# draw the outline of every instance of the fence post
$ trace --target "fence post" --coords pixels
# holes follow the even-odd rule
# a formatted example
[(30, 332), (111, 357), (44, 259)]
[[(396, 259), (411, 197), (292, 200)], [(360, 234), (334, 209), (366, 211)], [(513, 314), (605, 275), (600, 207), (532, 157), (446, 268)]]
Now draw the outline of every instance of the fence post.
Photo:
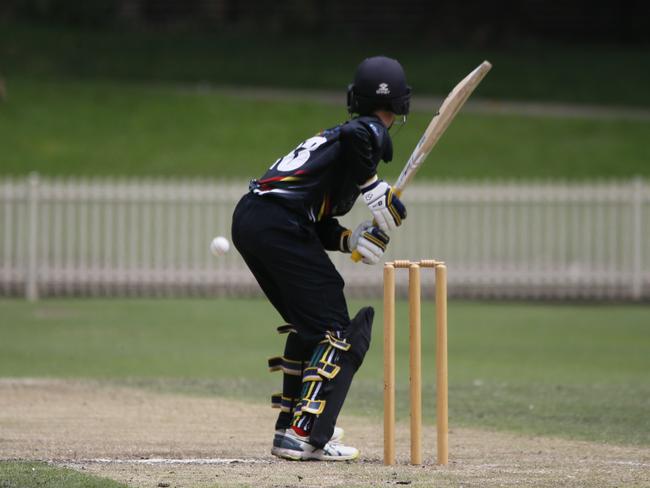
[(633, 213), (633, 234), (632, 289), (632, 298), (639, 301), (642, 297), (643, 277), (643, 258), (642, 254), (643, 236), (643, 180), (639, 175), (633, 179), (633, 192), (632, 190), (633, 205), (632, 209)]
[(37, 172), (33, 172), (29, 175), (27, 196), (28, 200), (27, 225), (27, 256), (26, 295), (27, 300), (31, 302), (38, 300), (38, 218), (39, 188), (39, 176)]

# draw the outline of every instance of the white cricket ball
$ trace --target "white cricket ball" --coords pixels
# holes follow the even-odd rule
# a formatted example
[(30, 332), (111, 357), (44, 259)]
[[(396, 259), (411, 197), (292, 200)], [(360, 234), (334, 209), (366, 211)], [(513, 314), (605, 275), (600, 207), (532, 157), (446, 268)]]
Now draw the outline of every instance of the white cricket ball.
[(218, 256), (222, 255), (228, 252), (230, 248), (230, 243), (225, 237), (221, 236), (216, 236), (211, 242), (210, 246), (210, 250), (214, 256)]

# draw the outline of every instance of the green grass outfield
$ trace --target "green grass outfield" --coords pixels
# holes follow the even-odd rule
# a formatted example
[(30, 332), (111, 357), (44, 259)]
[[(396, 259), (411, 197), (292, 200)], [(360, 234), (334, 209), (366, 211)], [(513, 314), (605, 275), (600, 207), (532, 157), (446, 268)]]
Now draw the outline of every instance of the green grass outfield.
[[(449, 310), (450, 426), (468, 426), (625, 444), (650, 445), (650, 382), (650, 307), (630, 305), (569, 305), (451, 302)], [(282, 339), (273, 329), (282, 322), (267, 302), (261, 299), (169, 300), (70, 300), (47, 300), (34, 304), (16, 300), (0, 300), (0, 377), (95, 378), (129, 385), (195, 394), (244, 398), (263, 403), (280, 385), (280, 376), (267, 373), (266, 359), (282, 352)], [(381, 312), (376, 318), (373, 344), (350, 395), (348, 411), (378, 417), (382, 410), (382, 385)], [(434, 420), (434, 356), (433, 311), (430, 303), (423, 304), (423, 346), (425, 419), (428, 423)], [(401, 418), (407, 415), (407, 371), (408, 353), (405, 303), (398, 306), (398, 407)], [(351, 309), (356, 310), (362, 303), (352, 302)]]
[[(346, 119), (342, 92), (340, 108), (318, 102), (255, 101), (214, 91), (200, 91), (192, 86), (104, 81), (51, 81), (20, 77), (8, 77), (8, 100), (0, 105), (0, 174), (25, 174), (33, 170), (49, 175), (84, 175), (139, 176), (168, 175), (251, 178), (260, 176), (270, 164), (316, 132)], [(650, 175), (650, 147), (647, 143), (650, 121), (596, 120), (462, 113), (450, 128), (418, 175), (418, 180), (437, 178), (559, 178), (580, 179)], [(414, 113), (395, 136), (395, 162), (380, 166), (380, 173), (391, 179), (395, 178), (431, 118), (431, 113)]]
[(41, 488), (45, 487), (86, 488), (127, 488), (126, 485), (108, 479), (80, 473), (72, 469), (51, 466), (43, 462), (5, 461), (0, 461), (0, 488)]

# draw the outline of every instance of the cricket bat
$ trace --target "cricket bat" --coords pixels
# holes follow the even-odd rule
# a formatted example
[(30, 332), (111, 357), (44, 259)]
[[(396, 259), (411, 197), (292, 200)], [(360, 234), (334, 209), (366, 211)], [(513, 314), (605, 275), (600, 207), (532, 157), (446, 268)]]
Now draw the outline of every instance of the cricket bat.
[[(417, 172), (431, 151), (462, 107), (466, 101), (491, 68), (492, 66), (488, 61), (484, 61), (457, 84), (444, 100), (438, 111), (429, 124), (409, 158), (393, 187), (398, 196), (402, 194), (405, 188)], [(356, 262), (360, 261), (362, 257), (358, 251), (354, 250), (351, 256), (352, 260)]]

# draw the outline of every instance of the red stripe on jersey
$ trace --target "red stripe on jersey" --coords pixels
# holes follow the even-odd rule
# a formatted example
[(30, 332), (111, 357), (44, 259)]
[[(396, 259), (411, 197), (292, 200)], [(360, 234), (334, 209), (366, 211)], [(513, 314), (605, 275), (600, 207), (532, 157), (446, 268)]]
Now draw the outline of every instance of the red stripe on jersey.
[(264, 179), (257, 181), (261, 184), (269, 183), (271, 182), (284, 180), (283, 179), (287, 177), (285, 176), (280, 176), (276, 177), (273, 177), (265, 179)]

